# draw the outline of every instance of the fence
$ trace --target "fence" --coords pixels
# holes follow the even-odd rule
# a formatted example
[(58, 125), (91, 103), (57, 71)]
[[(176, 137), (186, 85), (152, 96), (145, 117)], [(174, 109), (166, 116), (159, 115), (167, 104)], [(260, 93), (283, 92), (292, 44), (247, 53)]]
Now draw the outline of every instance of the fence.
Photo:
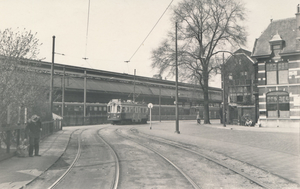
[(88, 125), (92, 125), (101, 124), (110, 123), (107, 120), (107, 116), (105, 115), (101, 115), (103, 116), (85, 116), (87, 117), (81, 116), (64, 116), (64, 117), (62, 122), (63, 126), (73, 126)]
[[(25, 124), (21, 124), (23, 125), (11, 126), (7, 125), (3, 127), (0, 127), (0, 160), (5, 159), (14, 155), (18, 146), (27, 138), (27, 134), (25, 130)], [(52, 133), (62, 129), (62, 127), (61, 120), (56, 120), (54, 121), (42, 122), (42, 126), (41, 139), (42, 139), (52, 134)]]

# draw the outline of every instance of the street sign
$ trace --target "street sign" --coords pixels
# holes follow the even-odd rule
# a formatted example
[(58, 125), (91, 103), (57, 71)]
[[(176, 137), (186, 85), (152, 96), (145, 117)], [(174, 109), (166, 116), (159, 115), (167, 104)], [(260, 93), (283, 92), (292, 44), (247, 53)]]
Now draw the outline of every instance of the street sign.
[(151, 103), (149, 103), (148, 106), (148, 108), (152, 109), (153, 108), (153, 104)]
[(153, 108), (153, 104), (151, 102), (150, 104), (149, 102), (148, 107), (150, 110), (150, 131), (152, 129), (152, 125), (151, 116), (151, 109)]

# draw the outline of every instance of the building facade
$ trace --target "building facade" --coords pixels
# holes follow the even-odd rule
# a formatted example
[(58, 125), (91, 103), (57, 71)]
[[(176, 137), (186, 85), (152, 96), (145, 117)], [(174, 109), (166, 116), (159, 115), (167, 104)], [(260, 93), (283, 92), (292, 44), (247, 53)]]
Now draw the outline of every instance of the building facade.
[(296, 16), (292, 18), (271, 21), (271, 22), (267, 28), (256, 41), (253, 48), (252, 57), (257, 60), (258, 73), (257, 75), (259, 95), (259, 120), (262, 127), (299, 127), (300, 119), (300, 40), (300, 7), (298, 4)]
[(227, 123), (234, 124), (245, 125), (246, 120), (248, 119), (252, 121), (254, 126), (256, 122), (258, 117), (258, 104), (257, 106), (258, 98), (258, 94), (256, 82), (256, 76), (255, 61), (251, 57), (251, 52), (244, 49), (240, 49), (236, 51), (226, 60), (224, 69), (225, 77), (225, 100), (227, 116)]

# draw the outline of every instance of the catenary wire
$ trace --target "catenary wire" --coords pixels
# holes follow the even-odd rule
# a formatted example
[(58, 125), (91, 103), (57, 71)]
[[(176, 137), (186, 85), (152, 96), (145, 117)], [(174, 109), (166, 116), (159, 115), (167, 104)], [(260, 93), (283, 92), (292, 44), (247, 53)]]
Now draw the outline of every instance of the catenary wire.
[(86, 36), (85, 52), (85, 57), (82, 59), (87, 60), (87, 49), (88, 37), (89, 23), (90, 8), (90, 0), (88, 2), (88, 12), (87, 21)]
[(158, 20), (152, 28), (148, 34), (142, 42), (137, 49), (133, 54), (128, 61), (129, 63), (130, 61), (140, 48), (144, 43), (149, 36), (152, 32), (158, 23), (164, 15), (166, 11), (167, 11), (171, 4), (172, 4), (173, 0), (169, 3), (169, 5), (168, 6)]

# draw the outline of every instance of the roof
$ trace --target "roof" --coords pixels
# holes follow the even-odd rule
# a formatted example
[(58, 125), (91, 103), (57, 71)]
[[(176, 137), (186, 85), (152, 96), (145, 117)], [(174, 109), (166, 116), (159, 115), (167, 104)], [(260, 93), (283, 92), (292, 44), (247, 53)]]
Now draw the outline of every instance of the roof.
[(226, 60), (226, 64), (232, 64), (230, 63), (236, 64), (236, 61), (239, 60), (240, 60), (245, 63), (249, 63), (248, 62), (253, 64), (256, 62), (253, 60), (254, 59), (250, 57), (251, 53), (250, 51), (240, 48), (241, 49), (239, 49), (232, 54), (234, 55), (232, 55)]
[(256, 41), (253, 49), (252, 56), (254, 57), (263, 56), (267, 56), (271, 55), (270, 43), (268, 43), (272, 40), (278, 40), (282, 39), (285, 43), (281, 52), (282, 53), (292, 53), (296, 52), (296, 18), (294, 17), (295, 18), (290, 18), (272, 21), (267, 28)]
[(252, 55), (251, 54), (251, 52), (242, 48), (239, 49), (233, 53), (236, 54), (246, 54), (248, 56)]

